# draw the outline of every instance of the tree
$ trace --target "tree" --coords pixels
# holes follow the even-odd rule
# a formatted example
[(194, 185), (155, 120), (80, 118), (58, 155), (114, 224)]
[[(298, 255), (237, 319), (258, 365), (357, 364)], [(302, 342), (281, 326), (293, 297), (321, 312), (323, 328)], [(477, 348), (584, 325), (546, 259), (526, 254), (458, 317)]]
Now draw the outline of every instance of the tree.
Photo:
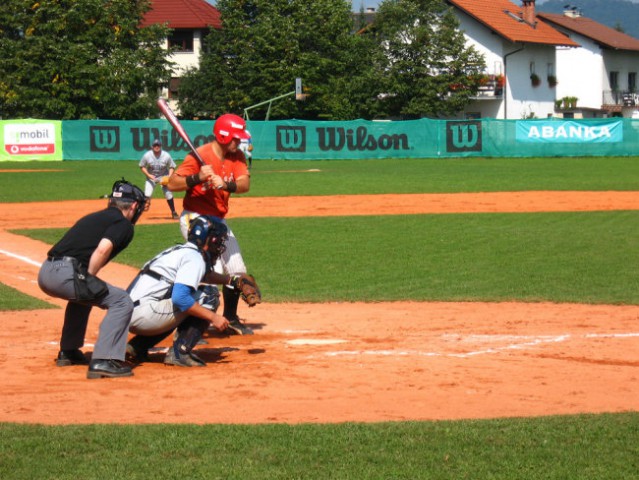
[[(353, 23), (350, 1), (345, 0), (218, 0), (216, 6), (221, 13), (222, 29), (211, 32), (206, 39), (199, 70), (190, 71), (182, 80), (180, 90), (180, 108), (184, 116), (215, 117), (224, 112), (242, 113), (243, 109), (293, 91), (296, 77), (302, 78), (304, 85), (311, 90), (305, 102), (296, 102), (292, 96), (273, 103), (270, 113), (271, 118), (351, 118), (359, 114), (359, 98), (369, 99), (375, 97), (361, 88), (369, 84), (365, 79), (372, 76), (371, 65), (367, 60), (371, 54), (372, 42), (352, 35)], [(251, 110), (251, 118), (264, 118), (268, 109), (266, 105), (262, 110)]]
[(384, 0), (380, 5), (373, 31), (378, 43), (386, 51), (385, 64), (379, 72), (384, 91), (383, 100), (386, 115), (407, 118), (447, 116), (460, 111), (477, 91), (485, 65), (483, 56), (472, 47), (466, 47), (463, 33), (451, 8), (442, 0)]
[(161, 85), (169, 80), (171, 67), (161, 43), (168, 33), (164, 26), (138, 27), (143, 15), (150, 7), (149, 0), (39, 0), (4, 0), (0, 15), (0, 71), (4, 72), (0, 84), (0, 115), (5, 118), (23, 118), (28, 117), (58, 119), (112, 118), (116, 119), (145, 118), (156, 114), (155, 100)]

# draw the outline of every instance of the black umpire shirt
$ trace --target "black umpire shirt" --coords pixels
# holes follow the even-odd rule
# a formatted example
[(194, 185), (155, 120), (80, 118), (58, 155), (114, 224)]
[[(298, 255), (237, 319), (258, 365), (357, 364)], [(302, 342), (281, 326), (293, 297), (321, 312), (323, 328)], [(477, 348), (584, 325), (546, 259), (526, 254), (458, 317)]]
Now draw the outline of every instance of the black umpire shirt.
[(107, 237), (113, 244), (113, 249), (110, 256), (109, 261), (126, 248), (133, 238), (134, 232), (133, 224), (128, 220), (118, 208), (110, 207), (109, 208), (87, 215), (78, 220), (48, 252), (48, 256), (57, 258), (67, 256), (76, 258), (83, 266), (88, 267), (90, 258), (102, 239)]

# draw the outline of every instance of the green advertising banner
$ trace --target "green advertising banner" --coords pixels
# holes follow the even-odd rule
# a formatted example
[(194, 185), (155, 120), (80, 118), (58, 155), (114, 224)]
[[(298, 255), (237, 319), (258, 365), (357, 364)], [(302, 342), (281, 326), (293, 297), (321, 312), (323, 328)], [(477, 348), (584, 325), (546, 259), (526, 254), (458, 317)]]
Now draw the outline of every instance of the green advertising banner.
[[(63, 130), (64, 156), (65, 160), (139, 160), (144, 153), (149, 149), (154, 139), (159, 138), (163, 144), (163, 149), (169, 152), (177, 163), (181, 161), (189, 151), (188, 146), (180, 138), (166, 120), (116, 121), (82, 121), (64, 121)], [(213, 121), (183, 121), (182, 123), (196, 147), (208, 142), (212, 141)]]
[(335, 122), (289, 120), (287, 121), (250, 121), (248, 127), (252, 135), (254, 149), (252, 158), (285, 159), (347, 159), (409, 157), (428, 157), (439, 156), (438, 147), (440, 134), (437, 121), (418, 120), (397, 122), (360, 120)]
[[(248, 128), (253, 137), (253, 160), (379, 159), (388, 158), (449, 158), (474, 156), (496, 157), (567, 156), (619, 156), (636, 155), (639, 150), (639, 120), (617, 118), (580, 120), (570, 119), (499, 120), (485, 118), (473, 120), (442, 120), (424, 119), (405, 121), (371, 121), (359, 120), (338, 122), (290, 120), (266, 121), (249, 121)], [(161, 139), (164, 149), (170, 153), (176, 162), (181, 162), (189, 150), (166, 120), (114, 121), (62, 121), (62, 144), (64, 148), (63, 160), (139, 160), (155, 138)], [(196, 146), (212, 141), (213, 120), (201, 121), (183, 121), (182, 124)], [(19, 133), (12, 129), (9, 137), (13, 149), (18, 138), (35, 140), (49, 138), (53, 133), (32, 125), (32, 130)], [(26, 148), (41, 148), (30, 144)], [(56, 152), (61, 151), (57, 142)]]
[(0, 151), (0, 161), (59, 161), (63, 160), (62, 137), (62, 121), (57, 121), (30, 119), (20, 120), (0, 120), (0, 127), (2, 142), (2, 147)]
[(609, 155), (613, 156), (634, 155), (639, 151), (639, 120), (621, 119), (566, 120), (562, 119), (508, 120), (485, 119), (469, 120), (443, 120), (422, 119), (411, 121), (381, 122), (359, 120), (347, 122), (271, 121), (252, 121), (248, 124), (254, 143), (253, 159), (341, 159), (463, 157), (470, 156), (503, 157)]

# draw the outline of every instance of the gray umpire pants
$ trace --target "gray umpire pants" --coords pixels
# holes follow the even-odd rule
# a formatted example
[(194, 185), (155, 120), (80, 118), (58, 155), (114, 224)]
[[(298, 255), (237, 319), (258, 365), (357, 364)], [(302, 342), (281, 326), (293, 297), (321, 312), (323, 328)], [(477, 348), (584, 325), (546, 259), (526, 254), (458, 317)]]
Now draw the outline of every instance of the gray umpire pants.
[(95, 303), (91, 302), (75, 303), (74, 271), (72, 261), (60, 260), (47, 260), (42, 264), (38, 277), (38, 284), (45, 293), (51, 296), (69, 301), (66, 307), (63, 327), (60, 342), (60, 350), (67, 350), (79, 349), (83, 346), (90, 313), (93, 305), (107, 311), (106, 315), (100, 325), (98, 336), (91, 359), (109, 359), (124, 360), (129, 324), (134, 307), (133, 302), (126, 291), (117, 287), (108, 284), (108, 294)]

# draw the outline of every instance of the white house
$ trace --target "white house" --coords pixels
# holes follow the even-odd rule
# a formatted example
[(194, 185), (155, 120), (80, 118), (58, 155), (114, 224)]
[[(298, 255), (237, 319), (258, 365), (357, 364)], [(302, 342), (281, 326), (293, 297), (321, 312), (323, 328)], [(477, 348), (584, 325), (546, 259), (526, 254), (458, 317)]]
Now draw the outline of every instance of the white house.
[(502, 119), (545, 118), (554, 115), (556, 93), (553, 79), (556, 75), (556, 47), (572, 48), (579, 47), (578, 43), (538, 18), (534, 0), (523, 0), (518, 4), (505, 0), (447, 0), (453, 7), (467, 40), (467, 45), (472, 45), (485, 56), (488, 74), (494, 79), (481, 89), (478, 95), (458, 117), (463, 118), (489, 117)]
[(176, 64), (168, 88), (162, 92), (162, 96), (168, 98), (170, 106), (176, 111), (178, 110), (177, 103), (179, 96), (179, 87), (182, 74), (188, 69), (199, 65), (199, 58), (202, 46), (202, 41), (212, 28), (221, 29), (220, 12), (205, 0), (151, 0), (151, 10), (147, 12), (142, 22), (142, 26), (157, 24), (164, 24), (172, 29), (172, 34), (166, 39), (165, 48), (178, 48), (168, 59)]
[(577, 97), (577, 108), (558, 108), (558, 116), (577, 118), (615, 116), (631, 117), (639, 108), (639, 94), (637, 90), (637, 73), (639, 69), (639, 40), (582, 16), (578, 9), (570, 8), (565, 11), (563, 15), (539, 12), (538, 16), (558, 30), (564, 33), (582, 46), (576, 49), (557, 48), (557, 100), (567, 97)]

